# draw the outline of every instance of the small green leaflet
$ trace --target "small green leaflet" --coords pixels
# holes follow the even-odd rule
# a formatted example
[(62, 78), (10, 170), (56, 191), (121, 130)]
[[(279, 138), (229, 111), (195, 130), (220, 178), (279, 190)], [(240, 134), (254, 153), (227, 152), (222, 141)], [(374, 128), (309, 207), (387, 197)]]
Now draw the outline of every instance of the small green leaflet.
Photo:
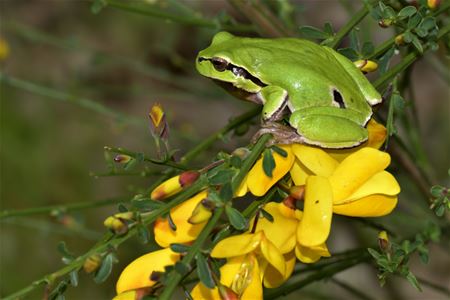
[(94, 279), (95, 283), (100, 283), (104, 282), (108, 278), (111, 273), (113, 264), (113, 255), (114, 254), (110, 253), (105, 256), (99, 269), (96, 273)]
[(196, 257), (197, 267), (197, 273), (200, 280), (205, 286), (211, 289), (215, 287), (215, 281), (214, 283), (213, 275), (206, 259), (203, 255), (202, 253), (197, 253)]
[(266, 149), (264, 152), (263, 157), (263, 169), (265, 173), (268, 177), (272, 177), (273, 171), (276, 165), (275, 161), (273, 157), (272, 151), (270, 149)]
[(235, 229), (240, 230), (245, 230), (247, 227), (248, 223), (246, 218), (237, 210), (229, 205), (225, 205), (225, 211), (230, 223)]

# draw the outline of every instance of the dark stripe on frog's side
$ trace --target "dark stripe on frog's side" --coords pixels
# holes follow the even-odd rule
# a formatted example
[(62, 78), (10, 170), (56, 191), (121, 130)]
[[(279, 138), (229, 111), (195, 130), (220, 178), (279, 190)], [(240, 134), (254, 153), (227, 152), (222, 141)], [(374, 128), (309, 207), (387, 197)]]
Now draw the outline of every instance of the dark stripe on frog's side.
[(242, 89), (235, 87), (232, 83), (219, 80), (215, 79), (212, 79), (213, 81), (238, 99), (250, 101), (257, 104), (262, 105), (263, 105), (262, 100), (259, 96), (259, 93), (254, 93), (248, 92)]
[[(228, 63), (226, 70), (228, 70), (232, 72), (236, 75), (242, 77), (251, 81), (257, 85), (261, 87), (264, 87), (268, 85), (264, 83), (260, 80), (249, 73), (248, 71), (241, 67)], [(200, 62), (204, 61), (208, 61), (212, 62), (212, 59), (201, 57), (197, 59)]]

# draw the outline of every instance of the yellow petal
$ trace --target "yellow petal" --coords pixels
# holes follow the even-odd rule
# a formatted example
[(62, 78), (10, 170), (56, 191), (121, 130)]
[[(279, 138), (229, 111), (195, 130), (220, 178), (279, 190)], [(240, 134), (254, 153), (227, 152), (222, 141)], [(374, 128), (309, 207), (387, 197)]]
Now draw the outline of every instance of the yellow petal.
[(292, 144), (292, 150), (299, 161), (307, 168), (316, 175), (327, 177), (331, 175), (338, 165), (338, 162), (329, 155), (323, 149), (316, 147), (299, 144)]
[(264, 274), (264, 286), (268, 288), (275, 288), (279, 286), (288, 280), (292, 273), (294, 269), (296, 260), (295, 251), (292, 251), (284, 255), (284, 257), (286, 264), (286, 268), (285, 275), (281, 276), (273, 266), (269, 264), (267, 268), (265, 269)]
[(133, 290), (129, 291), (119, 294), (112, 299), (113, 300), (135, 300), (137, 295), (136, 296), (137, 292)]
[(302, 219), (299, 224), (297, 231), (297, 242), (305, 246), (316, 246), (325, 242), (328, 237), (331, 227), (333, 195), (330, 184), (327, 178), (319, 176), (310, 176), (307, 181), (306, 185), (304, 209)]
[(259, 246), (262, 239), (262, 231), (255, 234), (241, 234), (226, 238), (217, 243), (211, 252), (211, 256), (217, 258), (226, 258), (244, 255), (253, 251)]
[(387, 134), (387, 129), (381, 124), (377, 122), (372, 118), (373, 119), (370, 119), (367, 126), (368, 134), (368, 141), (366, 142), (367, 147), (371, 147), (377, 149), (379, 149), (383, 144), (386, 138)]
[(217, 287), (214, 287), (214, 289), (210, 289), (206, 287), (200, 282), (194, 287), (190, 293), (192, 298), (195, 300), (221, 300)]
[(333, 190), (333, 203), (336, 204), (342, 203), (345, 199), (353, 193), (370, 178), (377, 173), (385, 169), (390, 164), (390, 158), (389, 154), (369, 147), (365, 147), (350, 155), (341, 162), (329, 179)]
[(150, 113), (149, 111), (149, 116), (152, 122), (152, 124), (155, 128), (159, 127), (162, 120), (164, 116), (164, 112), (162, 108), (161, 104), (157, 103), (151, 107)]
[(352, 194), (346, 198), (344, 203), (352, 202), (361, 198), (375, 194), (381, 194), (385, 195), (394, 196), (400, 193), (400, 187), (398, 183), (394, 177), (389, 172), (385, 171), (381, 171), (373, 176), (368, 180)]
[(281, 276), (284, 276), (286, 271), (286, 264), (284, 258), (282, 254), (276, 246), (268, 239), (263, 234), (263, 238), (260, 244), (260, 249), (263, 256), (268, 262), (271, 265), (279, 272)]
[(168, 248), (161, 250), (155, 251), (142, 256), (136, 259), (125, 268), (120, 275), (116, 285), (116, 290), (117, 294), (121, 294), (123, 292), (140, 288), (153, 286), (156, 283), (149, 278), (153, 271), (158, 271), (163, 272), (165, 266), (173, 265), (179, 260), (180, 256), (172, 251)]
[(306, 263), (313, 263), (318, 261), (322, 257), (327, 257), (331, 256), (331, 255), (328, 250), (326, 245), (325, 243), (323, 244), (318, 246), (312, 247), (305, 247), (299, 244), (296, 245), (295, 252), (296, 256), (301, 262)]
[(171, 210), (171, 217), (177, 228), (174, 232), (170, 227), (168, 219), (160, 219), (155, 222), (154, 229), (155, 241), (162, 247), (168, 247), (172, 243), (186, 243), (195, 240), (198, 235), (206, 224), (206, 221), (198, 224), (190, 224), (188, 221), (198, 203), (207, 197), (207, 192), (203, 191), (172, 209)]
[(241, 183), (238, 189), (235, 194), (236, 197), (240, 197), (244, 196), (247, 192), (248, 191), (247, 182), (248, 174), (247, 174)]
[(296, 186), (301, 186), (305, 184), (306, 182), (306, 178), (311, 175), (313, 175), (313, 173), (297, 159), (296, 158), (290, 170), (290, 174), (293, 181)]
[[(280, 203), (270, 202), (264, 206), (264, 210), (271, 214), (273, 218), (273, 222), (271, 222), (265, 218), (259, 218), (255, 232), (264, 231), (265, 236), (279, 249), (282, 254), (287, 253), (293, 250), (295, 246), (296, 242), (296, 230), (298, 222), (294, 215), (294, 210), (287, 208), (284, 204)], [(279, 209), (284, 209), (284, 207), (292, 212), (292, 216), (288, 217), (284, 216)], [(249, 222), (253, 225), (253, 220)]]
[(397, 196), (376, 195), (372, 195), (357, 200), (352, 202), (333, 206), (333, 212), (337, 214), (356, 217), (376, 217), (383, 216), (388, 214), (396, 207), (397, 203)]
[(277, 153), (278, 152), (273, 151), (273, 157), (275, 161), (275, 167), (272, 174), (272, 177), (268, 177), (265, 173), (263, 169), (263, 158), (259, 159), (248, 173), (247, 186), (251, 193), (256, 196), (262, 196), (277, 182), (289, 171), (293, 163), (295, 158), (291, 150), (291, 146), (287, 145), (278, 145), (278, 147), (283, 149), (287, 153), (287, 157), (284, 157)]

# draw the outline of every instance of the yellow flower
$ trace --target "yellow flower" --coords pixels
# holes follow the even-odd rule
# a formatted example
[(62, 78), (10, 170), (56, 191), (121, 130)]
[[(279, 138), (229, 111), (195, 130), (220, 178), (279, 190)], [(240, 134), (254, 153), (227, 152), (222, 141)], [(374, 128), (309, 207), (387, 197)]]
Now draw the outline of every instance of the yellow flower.
[(376, 217), (386, 215), (394, 209), (397, 203), (397, 196), (400, 191), (400, 187), (394, 177), (384, 170), (390, 163), (390, 157), (387, 153), (368, 147), (361, 148), (352, 153), (339, 163), (329, 155), (324, 150), (303, 145), (293, 145), (293, 150), (298, 160), (295, 164), (297, 173), (292, 176), (296, 185), (305, 185), (305, 193), (304, 216), (298, 228), (297, 239), (302, 245), (312, 247), (321, 245), (328, 237), (330, 229), (332, 213), (358, 217)]
[(257, 161), (249, 172), (235, 195), (240, 196), (245, 195), (247, 191), (250, 191), (253, 195), (258, 196), (262, 196), (276, 183), (284, 176), (288, 173), (294, 162), (295, 158), (291, 150), (291, 145), (278, 145), (278, 147), (282, 149), (286, 152), (287, 156), (285, 157), (274, 151), (273, 152), (273, 156), (275, 163), (275, 167), (273, 170), (272, 176), (270, 177), (266, 175), (263, 169), (263, 159), (262, 157)]
[[(158, 250), (144, 255), (136, 259), (125, 268), (120, 275), (116, 285), (116, 291), (119, 297), (123, 293), (128, 291), (140, 289), (152, 286), (157, 282), (151, 279), (152, 272), (164, 272), (164, 267), (173, 265), (180, 259), (180, 255), (174, 252), (169, 248)], [(129, 299), (122, 295), (123, 298), (116, 298), (119, 299)], [(132, 294), (131, 292), (126, 295)]]
[(196, 238), (206, 224), (209, 218), (204, 219), (202, 222), (192, 224), (188, 222), (192, 214), (199, 203), (207, 197), (207, 192), (204, 191), (185, 201), (179, 205), (171, 209), (170, 216), (177, 229), (173, 230), (167, 218), (161, 218), (156, 221), (154, 225), (154, 233), (156, 242), (162, 247), (168, 247), (173, 243), (189, 243), (196, 239)]
[[(251, 300), (262, 299), (263, 294), (258, 261), (254, 254), (250, 253), (245, 255), (229, 258), (226, 264), (221, 267), (220, 270), (221, 275), (220, 282), (226, 289), (231, 289), (231, 292), (237, 296), (236, 299), (245, 300)], [(226, 298), (221, 295), (219, 288), (209, 289), (200, 283), (195, 286), (191, 292), (191, 295), (194, 300), (217, 300)], [(232, 300), (232, 297), (227, 298)]]

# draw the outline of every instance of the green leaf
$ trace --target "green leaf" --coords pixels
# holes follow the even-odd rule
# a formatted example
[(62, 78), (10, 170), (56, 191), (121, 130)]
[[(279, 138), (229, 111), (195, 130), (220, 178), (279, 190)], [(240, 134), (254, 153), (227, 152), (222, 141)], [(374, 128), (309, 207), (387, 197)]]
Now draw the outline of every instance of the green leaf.
[(173, 231), (176, 231), (177, 229), (177, 227), (172, 218), (170, 212), (169, 213), (167, 217), (169, 226)]
[(183, 276), (187, 274), (191, 269), (187, 264), (180, 261), (179, 261), (175, 263), (174, 268), (176, 272)]
[(114, 254), (110, 253), (105, 256), (99, 269), (96, 273), (94, 279), (95, 283), (100, 283), (104, 282), (108, 278), (111, 273), (113, 264), (113, 255)]
[(422, 290), (419, 283), (414, 275), (410, 270), (409, 272), (406, 276), (406, 278), (411, 285), (415, 287), (418, 291), (422, 291)]
[(212, 273), (208, 265), (206, 258), (201, 253), (197, 253), (196, 257), (197, 267), (197, 273), (200, 280), (205, 286), (211, 289), (215, 288), (215, 284)]
[(399, 14), (398, 12), (398, 17), (402, 18), (406, 18), (411, 16), (415, 14), (417, 11), (417, 9), (413, 6), (407, 6), (400, 10)]
[(187, 253), (189, 251), (190, 247), (189, 245), (186, 245), (178, 243), (172, 243), (171, 245), (170, 243), (170, 248), (173, 252), (180, 253)]
[(437, 27), (436, 23), (435, 18), (431, 17), (427, 17), (423, 19), (419, 25), (418, 28), (424, 29), (424, 30), (428, 31)]
[(229, 205), (225, 206), (225, 211), (230, 223), (235, 229), (240, 230), (245, 230), (247, 227), (248, 223), (246, 218), (237, 210)]
[(274, 219), (273, 217), (270, 213), (263, 209), (261, 209), (260, 212), (264, 218), (268, 220), (268, 221), (273, 223)]
[[(65, 280), (63, 280), (58, 283), (58, 284), (50, 293), (48, 297), (48, 300), (64, 299), (64, 298), (63, 294), (66, 290), (68, 286), (68, 282)], [(63, 298), (61, 298), (62, 296)]]
[(216, 174), (209, 178), (209, 183), (212, 185), (221, 185), (225, 183), (230, 182), (232, 178), (235, 174), (236, 173), (235, 170), (228, 169), (226, 170), (222, 170), (216, 173)]
[(105, 0), (94, 0), (91, 6), (91, 11), (93, 14), (97, 14), (101, 12), (100, 11), (108, 5), (107, 1)]
[(165, 203), (161, 201), (156, 201), (149, 198), (140, 198), (138, 199), (133, 199), (131, 203), (133, 207), (138, 209), (141, 210), (155, 210), (160, 208), (165, 205)]
[(129, 162), (127, 162), (124, 166), (124, 170), (128, 171), (133, 169), (137, 164), (137, 160), (133, 158), (131, 158)]
[(413, 35), (412, 40), (412, 42), (415, 48), (421, 53), (423, 53), (423, 49), (422, 45), (420, 41), (416, 35)]
[(390, 49), (379, 59), (378, 63), (379, 67), (379, 71), (380, 75), (382, 75), (387, 72), (391, 59), (395, 53), (395, 49), (394, 47)]
[(350, 48), (354, 49), (357, 53), (360, 48), (359, 40), (357, 34), (356, 30), (352, 30), (349, 35), (350, 43)]
[(430, 192), (433, 197), (437, 198), (441, 197), (445, 188), (444, 187), (439, 185), (436, 185), (431, 187)]
[(230, 159), (230, 164), (231, 166), (236, 168), (240, 168), (242, 164), (242, 161), (240, 157), (236, 156), (231, 156)]
[(227, 182), (229, 183), (224, 184), (220, 190), (219, 195), (220, 198), (223, 203), (230, 201), (233, 197), (233, 193), (232, 189), (231, 182)]
[(413, 38), (413, 34), (409, 31), (405, 31), (403, 34), (403, 39), (405, 43), (411, 43)]
[(421, 22), (422, 18), (419, 14), (415, 14), (414, 16), (410, 17), (408, 21), (407, 26), (408, 29), (412, 29), (414, 28)]
[(288, 153), (283, 149), (277, 146), (273, 146), (270, 148), (281, 156), (285, 158), (288, 156)]
[(375, 48), (372, 42), (364, 42), (362, 47), (361, 54), (364, 56), (362, 57), (367, 57), (371, 55), (374, 52)]
[(382, 258), (382, 254), (381, 254), (377, 251), (371, 248), (369, 248), (367, 249), (369, 253), (375, 260), (379, 260), (380, 258), (381, 256)]
[(309, 39), (325, 39), (329, 37), (329, 35), (318, 28), (311, 26), (302, 26), (299, 31), (302, 36)]
[(70, 283), (73, 287), (77, 287), (78, 285), (79, 280), (78, 279), (78, 270), (75, 270), (69, 273)]
[(334, 30), (331, 23), (330, 22), (326, 22), (324, 25), (324, 32), (328, 34), (330, 37), (334, 35)]
[(127, 207), (122, 203), (119, 203), (117, 207), (119, 212), (121, 213), (126, 212), (128, 212), (129, 211)]
[(276, 165), (275, 161), (273, 157), (272, 152), (270, 149), (266, 149), (264, 152), (263, 157), (263, 169), (265, 173), (268, 177), (272, 177), (273, 171)]
[(435, 209), (435, 213), (438, 217), (442, 217), (444, 215), (446, 208), (444, 204), (439, 204), (441, 205), (437, 205)]
[(138, 226), (137, 224), (138, 237), (139, 241), (143, 244), (147, 244), (148, 243), (150, 238), (150, 234), (146, 226), (139, 224)]
[(60, 241), (57, 246), (58, 251), (62, 254), (63, 258), (63, 262), (67, 264), (74, 260), (75, 258), (75, 256), (68, 250), (65, 242), (64, 241)]
[(352, 48), (340, 48), (342, 49), (338, 49), (338, 54), (339, 52), (342, 56), (343, 55), (349, 59), (349, 60), (354, 61), (360, 58), (358, 53)]

